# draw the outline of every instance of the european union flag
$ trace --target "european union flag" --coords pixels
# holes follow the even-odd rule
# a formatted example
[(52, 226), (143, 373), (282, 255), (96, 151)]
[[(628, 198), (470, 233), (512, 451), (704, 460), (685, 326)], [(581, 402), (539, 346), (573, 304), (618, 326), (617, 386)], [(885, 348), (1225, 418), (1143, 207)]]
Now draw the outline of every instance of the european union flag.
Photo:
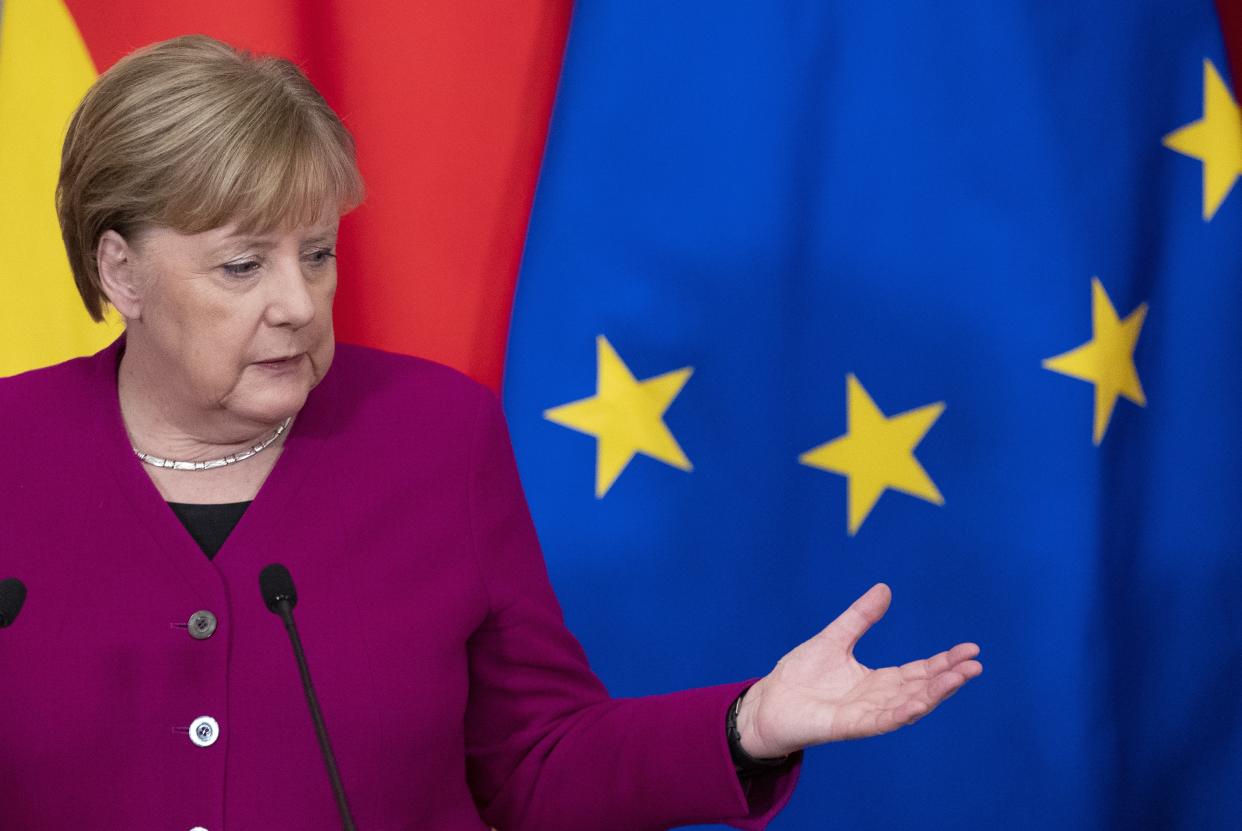
[(1242, 166), (1242, 128), (1217, 19), (1209, 0), (825, 3), (818, 0), (676, 4), (604, 1), (578, 4), (517, 294), (504, 394), (521, 470), (565, 615), (614, 695), (638, 695), (759, 675), (879, 579), (894, 587), (892, 610), (859, 644), (858, 658), (870, 667), (898, 664), (968, 639), (982, 644), (985, 676), (916, 726), (882, 737), (809, 752), (799, 790), (773, 829), (1211, 829), (1242, 828), (1242, 501), (1238, 497), (1242, 402), (1242, 197), (1232, 191)]

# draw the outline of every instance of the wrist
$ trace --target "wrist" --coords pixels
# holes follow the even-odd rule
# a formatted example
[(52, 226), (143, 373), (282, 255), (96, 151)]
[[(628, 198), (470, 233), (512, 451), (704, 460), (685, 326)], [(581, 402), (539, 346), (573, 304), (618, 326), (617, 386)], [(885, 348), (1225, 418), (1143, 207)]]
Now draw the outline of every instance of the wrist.
[(767, 756), (754, 749), (752, 720), (761, 692), (752, 687), (742, 691), (730, 707), (726, 721), (726, 730), (730, 752), (737, 773), (741, 776), (751, 776), (782, 767), (788, 762), (789, 755)]

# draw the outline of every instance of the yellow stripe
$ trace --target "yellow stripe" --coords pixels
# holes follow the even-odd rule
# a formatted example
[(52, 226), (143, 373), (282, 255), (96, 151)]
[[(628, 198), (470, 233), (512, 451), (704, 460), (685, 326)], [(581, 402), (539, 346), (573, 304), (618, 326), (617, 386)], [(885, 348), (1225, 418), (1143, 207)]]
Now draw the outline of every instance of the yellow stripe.
[(116, 337), (121, 328), (119, 319), (96, 325), (88, 317), (74, 286), (55, 215), (54, 194), (64, 133), (73, 110), (97, 74), (75, 22), (61, 0), (6, 0), (0, 35), (0, 377), (96, 351)]

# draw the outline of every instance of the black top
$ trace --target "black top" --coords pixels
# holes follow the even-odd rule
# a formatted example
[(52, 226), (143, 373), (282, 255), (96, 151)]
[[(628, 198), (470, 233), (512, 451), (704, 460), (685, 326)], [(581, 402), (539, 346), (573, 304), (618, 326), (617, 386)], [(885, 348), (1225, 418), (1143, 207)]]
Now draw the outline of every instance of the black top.
[(213, 558), (241, 518), (251, 501), (234, 503), (214, 504), (167, 503), (209, 559)]

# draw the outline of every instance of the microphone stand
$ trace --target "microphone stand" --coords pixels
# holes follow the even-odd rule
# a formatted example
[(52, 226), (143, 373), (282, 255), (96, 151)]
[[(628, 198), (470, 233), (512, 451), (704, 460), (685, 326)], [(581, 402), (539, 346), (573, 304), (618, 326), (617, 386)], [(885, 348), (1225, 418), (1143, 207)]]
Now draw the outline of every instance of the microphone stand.
[(314, 691), (308, 666), (298, 631), (293, 618), (292, 607), (288, 600), (282, 598), (276, 605), (275, 611), (281, 618), (289, 635), (320, 748), (326, 765), (328, 774), (341, 817), (344, 831), (357, 831), (346, 800), (345, 793), (334, 754), (330, 744), (321, 710)]
[(268, 609), (281, 617), (290, 638), (306, 698), (311, 714), (318, 742), (327, 770), (342, 822), (344, 831), (357, 831), (350, 812), (334, 754), (331, 747), (320, 707), (314, 691), (308, 665), (293, 615), (293, 609), (297, 602), (297, 593), (287, 568), (274, 562), (263, 569), (259, 580), (261, 593)]

